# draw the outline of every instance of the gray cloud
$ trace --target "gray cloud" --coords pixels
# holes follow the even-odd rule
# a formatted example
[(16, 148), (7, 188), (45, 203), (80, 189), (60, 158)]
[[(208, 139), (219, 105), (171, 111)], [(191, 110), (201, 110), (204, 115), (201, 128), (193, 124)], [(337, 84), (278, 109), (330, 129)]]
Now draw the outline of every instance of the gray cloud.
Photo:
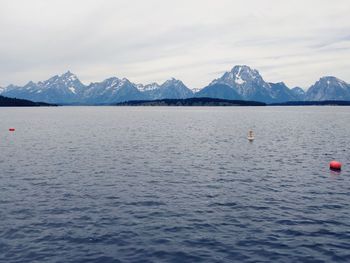
[(254, 0), (250, 1), (236, 0), (147, 0), (71, 0), (0, 0), (0, 85), (5, 86), (11, 83), (23, 84), (30, 80), (39, 81), (68, 70), (75, 72), (84, 83), (98, 81), (111, 76), (127, 77), (137, 83), (161, 82), (170, 77), (180, 78), (193, 89), (202, 87), (235, 64), (247, 64), (259, 70), (267, 81), (284, 81), (290, 86), (309, 86), (322, 75), (334, 75), (350, 82), (350, 21), (348, 17), (350, 6), (348, 0), (312, 0), (306, 1)]

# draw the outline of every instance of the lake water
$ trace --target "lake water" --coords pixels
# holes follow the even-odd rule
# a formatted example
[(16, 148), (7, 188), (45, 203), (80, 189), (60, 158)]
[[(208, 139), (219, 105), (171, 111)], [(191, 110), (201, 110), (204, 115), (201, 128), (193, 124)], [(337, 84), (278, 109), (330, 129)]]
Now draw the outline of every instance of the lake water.
[[(350, 262), (350, 107), (114, 107), (60, 107), (56, 108), (0, 108), (0, 261), (5, 262), (270, 262)], [(333, 159), (343, 162), (343, 170), (339, 173), (329, 171), (328, 164)], [(247, 132), (251, 127), (257, 136), (253, 144), (247, 141)], [(8, 132), (9, 127), (17, 128), (15, 132)]]

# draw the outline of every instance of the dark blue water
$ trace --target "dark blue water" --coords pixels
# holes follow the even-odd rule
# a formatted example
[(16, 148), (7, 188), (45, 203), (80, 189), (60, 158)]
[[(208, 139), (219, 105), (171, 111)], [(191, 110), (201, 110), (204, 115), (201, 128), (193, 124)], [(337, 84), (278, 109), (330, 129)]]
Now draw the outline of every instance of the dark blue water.
[[(4, 108), (0, 110), (0, 261), (5, 262), (266, 262), (350, 262), (350, 107), (267, 107), (197, 108), (141, 107), (137, 108), (119, 107), (61, 107), (57, 108)], [(327, 165), (333, 158), (344, 163), (342, 173), (330, 172)], [(252, 144), (246, 140), (247, 131), (251, 128), (255, 131), (256, 139)], [(8, 127), (15, 127), (17, 132), (9, 133)]]

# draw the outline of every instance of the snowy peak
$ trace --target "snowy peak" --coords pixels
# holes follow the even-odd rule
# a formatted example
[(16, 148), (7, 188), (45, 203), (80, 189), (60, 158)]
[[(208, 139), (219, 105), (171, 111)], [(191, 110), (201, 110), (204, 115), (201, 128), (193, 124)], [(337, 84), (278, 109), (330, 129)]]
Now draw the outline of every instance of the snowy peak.
[(245, 83), (246, 81), (258, 78), (262, 79), (258, 71), (249, 67), (250, 66), (243, 65), (239, 65), (233, 67), (230, 73), (230, 77), (231, 75), (234, 79), (236, 84), (240, 85)]
[(116, 85), (122, 81), (119, 78), (115, 77), (112, 77), (108, 78), (101, 82), (96, 82), (91, 84), (98, 84), (103, 83), (104, 86), (108, 87), (112, 87)]
[(72, 73), (69, 71), (67, 71), (67, 72), (63, 74), (60, 77), (59, 75), (58, 81), (60, 81), (64, 83), (72, 83), (77, 82), (81, 83), (80, 82), (76, 75)]
[(117, 90), (123, 86), (128, 84), (132, 85), (129, 80), (125, 79), (127, 78), (120, 79), (116, 77), (110, 77), (101, 82), (96, 82), (92, 83), (86, 88), (86, 92), (88, 93), (93, 91), (94, 93), (98, 92), (100, 94), (107, 93), (111, 91), (115, 92)]
[(73, 74), (69, 69), (68, 71), (62, 74), (61, 77), (64, 78), (71, 78), (71, 77), (76, 79), (77, 78), (75, 74)]
[(231, 71), (224, 73), (222, 77), (215, 80), (211, 82), (209, 86), (217, 84), (227, 85), (236, 91), (243, 99), (248, 100), (253, 100), (266, 102), (270, 102), (274, 100), (274, 99), (271, 93), (271, 88), (269, 84), (265, 82), (257, 70), (253, 69), (248, 66), (244, 65), (237, 65), (232, 68)]
[(221, 78), (215, 80), (210, 84), (225, 84), (231, 87), (233, 87), (250, 83), (259, 81), (259, 82), (263, 81), (263, 80), (258, 71), (249, 67), (250, 66), (242, 65), (237, 65), (232, 68), (230, 72), (225, 72)]
[(128, 84), (133, 85), (135, 84), (133, 84), (126, 78), (122, 78), (121, 83), (123, 85)]
[(183, 83), (183, 82), (174, 78), (172, 78), (164, 82), (161, 86), (162, 87), (170, 86), (179, 87), (186, 87)]
[(317, 101), (322, 100), (350, 100), (350, 85), (344, 81), (332, 76), (326, 76), (321, 78), (320, 78), (315, 84), (310, 87), (306, 93), (306, 99), (309, 100)]
[(66, 84), (69, 83), (77, 83), (81, 84), (81, 83), (75, 74), (74, 74), (69, 71), (63, 74), (59, 77), (60, 81), (61, 81)]
[(61, 75), (56, 75), (42, 82), (38, 82), (37, 85), (41, 88), (47, 88), (47, 89), (60, 87), (61, 88), (68, 88), (72, 93), (73, 91), (73, 87), (74, 89), (76, 88), (80, 89), (84, 86), (77, 77), (77, 76), (69, 71), (67, 71), (67, 72)]
[(346, 89), (348, 85), (346, 82), (339, 79), (333, 76), (326, 76), (321, 78), (320, 78), (318, 82), (315, 84), (320, 85), (324, 85), (329, 87), (330, 86), (338, 86), (342, 88)]

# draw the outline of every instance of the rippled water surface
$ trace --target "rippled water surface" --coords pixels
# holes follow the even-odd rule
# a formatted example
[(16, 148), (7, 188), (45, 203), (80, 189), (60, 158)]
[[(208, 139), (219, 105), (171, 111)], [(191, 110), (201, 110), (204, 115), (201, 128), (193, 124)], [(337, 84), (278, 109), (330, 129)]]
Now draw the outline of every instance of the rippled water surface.
[[(255, 262), (315, 262), (350, 262), (350, 107), (232, 107), (228, 108), (184, 107), (60, 107), (56, 108), (0, 108), (0, 262)], [(333, 158), (344, 163), (342, 173), (329, 172), (328, 165)], [(255, 131), (256, 139), (252, 144), (245, 138), (250, 127)], [(16, 132), (8, 132), (9, 127), (16, 127)]]

